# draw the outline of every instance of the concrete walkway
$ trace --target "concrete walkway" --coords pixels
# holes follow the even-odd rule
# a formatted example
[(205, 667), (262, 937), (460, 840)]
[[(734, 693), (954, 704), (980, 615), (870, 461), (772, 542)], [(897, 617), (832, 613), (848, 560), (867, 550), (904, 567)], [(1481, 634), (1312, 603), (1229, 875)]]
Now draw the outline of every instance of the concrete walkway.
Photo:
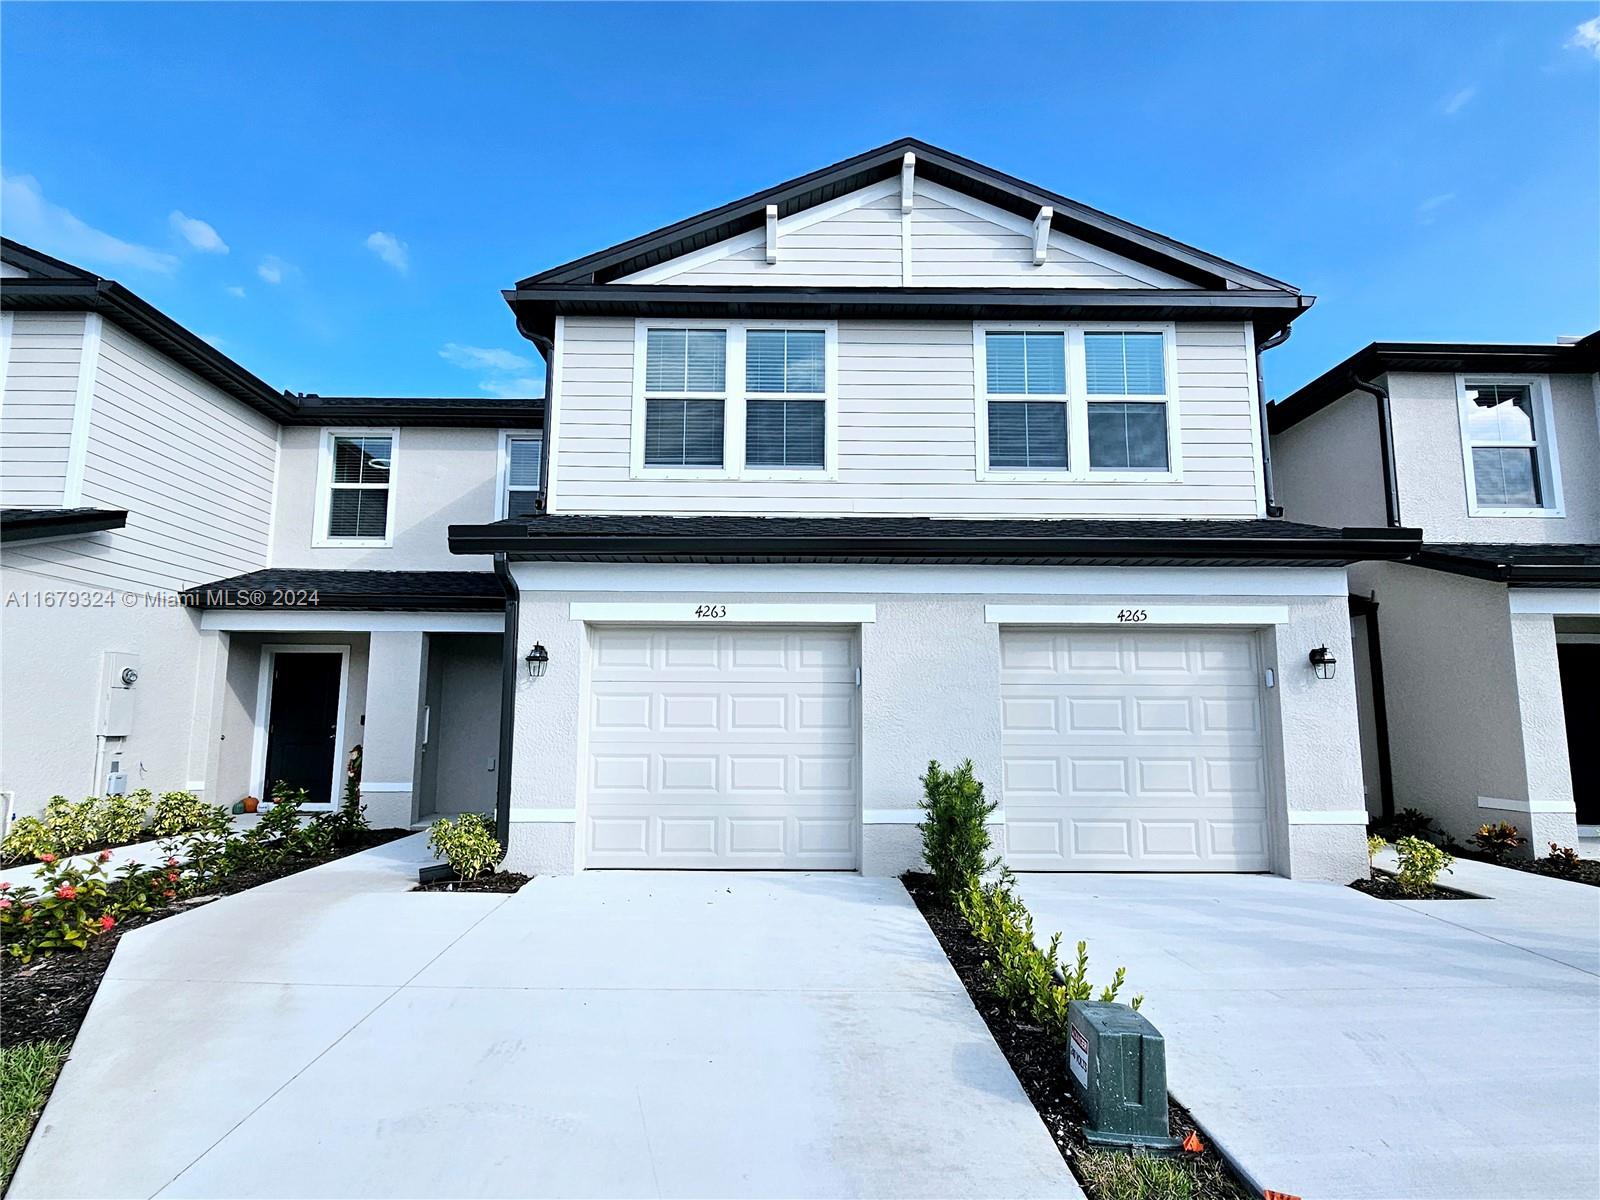
[(1145, 993), (1144, 1011), (1167, 1036), (1170, 1089), (1260, 1186), (1314, 1200), (1596, 1197), (1600, 1188), (1600, 889), (1465, 861), (1444, 881), (1493, 900), (1385, 902), (1337, 885), (1300, 883), (1269, 876), (1024, 875), (1020, 886), (1041, 934), (1063, 929), (1068, 944), (1087, 939), (1096, 981), (1127, 965), (1129, 994)]
[(846, 875), (606, 872), (536, 880), (516, 896), (407, 893), (425, 851), (418, 836), (131, 933), (123, 941), (18, 1174), (10, 1196), (317, 1197), (378, 1196), (1081, 1196), (1050, 1138), (899, 882)]

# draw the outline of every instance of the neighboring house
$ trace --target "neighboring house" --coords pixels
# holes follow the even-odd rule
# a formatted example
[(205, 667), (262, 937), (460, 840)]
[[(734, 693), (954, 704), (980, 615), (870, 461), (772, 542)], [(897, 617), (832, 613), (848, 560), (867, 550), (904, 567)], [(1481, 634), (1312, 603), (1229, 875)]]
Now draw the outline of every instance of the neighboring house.
[(1012, 867), (1049, 870), (1264, 871), (1345, 881), (1365, 871), (1365, 812), (1353, 673), (1313, 658), (1351, 659), (1345, 566), (1412, 555), (1420, 538), (1370, 515), (1321, 527), (1275, 520), (1264, 469), (1257, 354), (1311, 304), (1293, 287), (922, 143), (905, 139), (521, 281), (506, 300), (548, 364), (548, 464), (533, 512), (500, 521), (456, 520), (448, 536), (453, 552), (502, 559), (518, 590), (514, 719), (498, 810), (515, 868), (545, 872), (601, 867), (854, 869), (894, 874), (918, 864), (919, 779), (929, 762), (971, 760), (999, 807), (996, 830)]
[(1600, 334), (1546, 345), (1374, 343), (1271, 408), (1270, 425), (1279, 496), (1290, 519), (1318, 522), (1405, 525), (1421, 528), (1425, 545), (1412, 563), (1358, 562), (1350, 570), (1368, 771), (1368, 807), (1376, 815), (1415, 806), (1463, 841), (1483, 822), (1511, 821), (1529, 838), (1528, 853), (1545, 854), (1549, 842), (1570, 846), (1600, 831), (1600, 416)]
[(375, 822), (404, 824), (436, 812), (494, 808), (506, 590), (484, 563), (469, 571), (446, 551), (447, 526), (525, 511), (538, 480), (543, 406), (536, 401), (331, 398), (279, 392), (119, 285), (7, 240), (0, 249), (0, 472), (0, 635), (4, 645), (0, 779), (9, 812), (36, 813), (53, 792), (79, 796), (124, 788), (190, 789), (227, 804), (281, 779), (306, 788), (314, 807), (337, 802), (349, 749), (365, 745), (364, 795)]

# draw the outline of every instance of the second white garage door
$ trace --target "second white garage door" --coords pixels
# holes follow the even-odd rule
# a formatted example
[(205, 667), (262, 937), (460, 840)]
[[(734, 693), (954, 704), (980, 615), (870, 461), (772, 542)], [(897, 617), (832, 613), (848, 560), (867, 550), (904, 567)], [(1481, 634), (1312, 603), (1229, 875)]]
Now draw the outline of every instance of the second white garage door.
[(1002, 630), (1003, 795), (1009, 865), (1022, 870), (1262, 871), (1268, 868), (1266, 752), (1255, 634), (1228, 630), (1017, 629)]
[(856, 640), (854, 630), (677, 626), (654, 628), (597, 626), (592, 636), (587, 769), (586, 865), (593, 867), (777, 869), (854, 869), (859, 836)]

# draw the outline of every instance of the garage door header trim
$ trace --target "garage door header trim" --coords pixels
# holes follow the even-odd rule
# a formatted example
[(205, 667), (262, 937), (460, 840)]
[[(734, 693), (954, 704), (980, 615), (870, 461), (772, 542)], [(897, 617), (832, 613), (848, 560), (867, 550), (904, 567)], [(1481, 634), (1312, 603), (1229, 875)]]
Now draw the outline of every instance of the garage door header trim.
[(985, 621), (992, 624), (1019, 625), (1104, 625), (1136, 627), (1177, 625), (1192, 626), (1235, 626), (1262, 627), (1288, 624), (1290, 619), (1287, 605), (1253, 604), (1205, 605), (1172, 604), (1132, 599), (1125, 602), (1109, 604), (1029, 605), (995, 604), (985, 605)]
[(744, 624), (819, 625), (855, 625), (875, 622), (875, 604), (745, 603), (719, 601), (712, 597), (685, 601), (649, 603), (610, 602), (571, 602), (569, 609), (569, 619), (594, 623), (661, 624), (691, 624), (709, 627)]

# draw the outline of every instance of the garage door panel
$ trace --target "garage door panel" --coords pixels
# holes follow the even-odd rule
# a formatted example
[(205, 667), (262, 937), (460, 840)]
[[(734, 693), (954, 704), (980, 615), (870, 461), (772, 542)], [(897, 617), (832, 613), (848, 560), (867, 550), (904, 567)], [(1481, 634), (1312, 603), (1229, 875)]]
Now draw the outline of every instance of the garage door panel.
[(1007, 817), (1008, 858), (1021, 869), (1261, 870), (1267, 868), (1265, 744), (1254, 635), (1242, 631), (1061, 629), (1007, 631), (1002, 634), (1003, 801)]
[(592, 647), (588, 866), (647, 867), (847, 869), (856, 866), (859, 835), (857, 703), (854, 634), (835, 630), (723, 629), (596, 630)]

